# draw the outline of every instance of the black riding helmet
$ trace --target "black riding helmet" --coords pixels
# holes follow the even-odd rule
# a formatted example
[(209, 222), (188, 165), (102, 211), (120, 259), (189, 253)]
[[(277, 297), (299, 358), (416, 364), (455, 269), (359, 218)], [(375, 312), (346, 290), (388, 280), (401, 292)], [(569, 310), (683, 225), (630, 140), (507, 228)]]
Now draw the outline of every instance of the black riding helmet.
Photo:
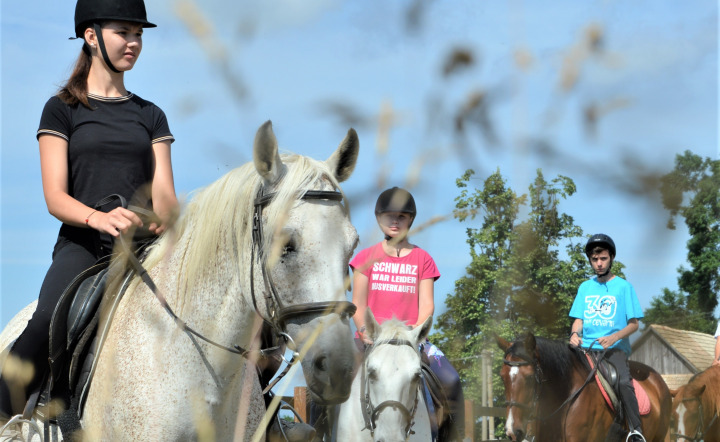
[(600, 233), (601, 234), (595, 234), (591, 236), (586, 244), (585, 249), (585, 254), (589, 257), (593, 249), (598, 246), (608, 249), (610, 254), (613, 259), (616, 254), (616, 249), (614, 241), (608, 235)]
[[(84, 30), (88, 27), (92, 26), (96, 32), (101, 53), (105, 62), (112, 71), (119, 72), (112, 64), (107, 55), (101, 32), (100, 24), (105, 21), (123, 21), (137, 23), (141, 24), (145, 28), (151, 28), (157, 26), (147, 20), (145, 5), (143, 0), (77, 0), (74, 19), (76, 37), (84, 39)], [(84, 45), (83, 49), (90, 52)]]
[(413, 196), (407, 190), (397, 187), (393, 187), (382, 192), (379, 196), (376, 203), (375, 210), (376, 216), (386, 212), (397, 212), (410, 214), (414, 219), (417, 212), (415, 202)]

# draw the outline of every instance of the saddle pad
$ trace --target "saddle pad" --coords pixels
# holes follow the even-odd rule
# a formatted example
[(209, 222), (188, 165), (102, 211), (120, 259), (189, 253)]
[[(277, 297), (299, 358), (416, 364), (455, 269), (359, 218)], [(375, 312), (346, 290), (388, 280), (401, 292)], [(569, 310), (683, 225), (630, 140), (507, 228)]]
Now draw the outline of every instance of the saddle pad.
[[(634, 389), (638, 404), (640, 415), (644, 416), (649, 414), (651, 409), (651, 405), (647, 393), (638, 381), (634, 379), (632, 379)], [(595, 379), (598, 386), (604, 398), (610, 409), (614, 411), (614, 408), (611, 400), (606, 390), (603, 386), (600, 380), (598, 375), (596, 373)]]

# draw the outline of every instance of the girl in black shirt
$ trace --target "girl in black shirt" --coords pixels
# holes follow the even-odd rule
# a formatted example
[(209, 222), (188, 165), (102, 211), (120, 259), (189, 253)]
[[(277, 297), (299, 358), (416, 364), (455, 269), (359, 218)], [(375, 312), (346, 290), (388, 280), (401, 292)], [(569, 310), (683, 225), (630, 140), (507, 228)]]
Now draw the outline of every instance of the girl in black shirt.
[(7, 362), (0, 378), (0, 413), (5, 418), (22, 412), (29, 392), (37, 388), (47, 370), (48, 350), (48, 330), (51, 316), (64, 289), (77, 275), (111, 252), (113, 239), (132, 228), (143, 227), (142, 221), (136, 214), (122, 207), (94, 207), (98, 201), (111, 194), (121, 194), (126, 200), (153, 210), (160, 220), (145, 226), (152, 234), (159, 234), (167, 229), (177, 210), (171, 162), (170, 145), (174, 140), (163, 112), (159, 107), (129, 92), (124, 86), (124, 73), (132, 69), (141, 52), (143, 29), (157, 26), (147, 21), (143, 0), (78, 0), (75, 12), (75, 36), (83, 39), (83, 47), (71, 77), (57, 95), (48, 100), (43, 111), (37, 137), (39, 144), (44, 195), (49, 212), (62, 222), (51, 265), (42, 284), (36, 310), (25, 329), (13, 346), (8, 357), (32, 362), (35, 369), (29, 385), (10, 377)]

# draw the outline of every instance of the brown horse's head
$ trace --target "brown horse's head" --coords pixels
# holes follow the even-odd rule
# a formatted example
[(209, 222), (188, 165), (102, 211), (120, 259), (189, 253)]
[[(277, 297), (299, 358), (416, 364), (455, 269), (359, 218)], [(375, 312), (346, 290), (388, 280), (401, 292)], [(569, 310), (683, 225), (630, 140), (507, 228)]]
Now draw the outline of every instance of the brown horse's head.
[(504, 384), (507, 410), (506, 417), (506, 434), (511, 440), (518, 441), (522, 440), (527, 436), (529, 423), (535, 419), (537, 410), (540, 376), (536, 348), (536, 341), (534, 335), (530, 334), (525, 339), (511, 343), (500, 337), (496, 337), (498, 345), (505, 353), (504, 362), (500, 374)]
[(687, 384), (680, 387), (676, 390), (670, 390), (673, 398), (670, 432), (673, 440), (715, 440), (720, 429), (717, 414), (720, 407), (720, 367), (712, 367), (694, 376)]

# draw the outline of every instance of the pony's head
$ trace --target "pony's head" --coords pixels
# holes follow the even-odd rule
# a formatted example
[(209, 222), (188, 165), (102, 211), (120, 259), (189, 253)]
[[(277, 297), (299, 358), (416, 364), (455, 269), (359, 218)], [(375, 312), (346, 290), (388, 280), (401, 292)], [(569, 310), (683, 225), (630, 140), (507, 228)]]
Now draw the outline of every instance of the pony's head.
[(432, 323), (432, 316), (425, 320), (423, 324), (411, 329), (396, 318), (379, 325), (370, 308), (367, 308), (365, 322), (368, 336), (375, 342), (367, 351), (361, 374), (363, 386), (362, 396), (367, 413), (368, 424), (376, 441), (403, 441), (407, 439), (411, 430), (414, 414), (418, 407), (421, 376), (421, 359), (419, 351), (419, 344), (424, 341), (430, 330)]
[(692, 377), (688, 383), (670, 392), (673, 398), (672, 405), (672, 412), (670, 422), (670, 433), (672, 440), (707, 440), (708, 430), (712, 427), (716, 427), (720, 424), (717, 417), (720, 401), (720, 367), (712, 367)]

